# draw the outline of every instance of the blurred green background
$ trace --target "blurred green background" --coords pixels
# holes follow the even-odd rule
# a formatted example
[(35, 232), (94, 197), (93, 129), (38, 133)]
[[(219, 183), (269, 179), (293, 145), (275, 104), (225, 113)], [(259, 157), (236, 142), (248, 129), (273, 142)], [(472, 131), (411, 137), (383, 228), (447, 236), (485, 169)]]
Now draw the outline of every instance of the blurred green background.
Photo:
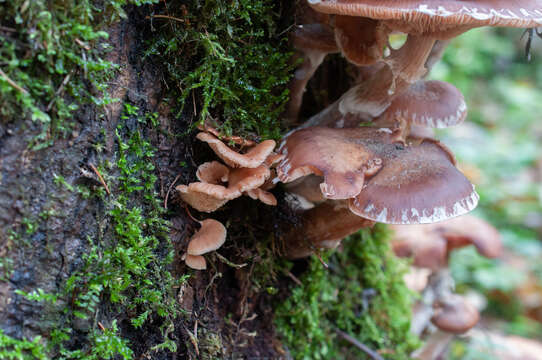
[[(526, 60), (527, 33), (522, 38), (523, 30), (483, 28), (467, 32), (454, 40), (447, 49), (442, 61), (435, 65), (430, 77), (452, 83), (463, 92), (470, 112), (465, 123), (455, 128), (439, 131), (438, 137), (450, 147), (457, 156), (460, 167), (476, 186), (481, 198), (475, 215), (486, 219), (499, 229), (505, 246), (504, 256), (497, 260), (489, 260), (482, 257), (471, 247), (457, 251), (452, 255), (451, 268), (459, 292), (480, 294), (488, 301), (481, 327), (490, 330), (542, 340), (542, 244), (539, 239), (542, 229), (542, 154), (541, 150), (542, 122), (542, 40), (534, 35), (531, 48), (531, 61)], [(487, 359), (488, 354), (479, 351), (479, 344), (470, 343), (466, 340), (457, 340), (452, 347), (452, 359)]]

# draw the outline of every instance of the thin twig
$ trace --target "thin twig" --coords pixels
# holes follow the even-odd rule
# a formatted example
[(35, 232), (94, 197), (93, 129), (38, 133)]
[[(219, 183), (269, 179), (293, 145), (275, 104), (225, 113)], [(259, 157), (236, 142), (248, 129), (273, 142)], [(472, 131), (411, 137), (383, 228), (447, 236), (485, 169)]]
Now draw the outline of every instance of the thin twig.
[(108, 187), (102, 176), (95, 166), (93, 164), (89, 164), (89, 167), (95, 172), (99, 179), (99, 180), (104, 187), (108, 195), (110, 195), (110, 192)]
[(327, 269), (329, 268), (329, 265), (324, 261), (319, 253), (320, 252), (315, 252), (315, 255), (319, 260), (323, 266)]
[(98, 322), (98, 326), (101, 330), (105, 332), (106, 330), (104, 326), (101, 322)]
[(65, 86), (68, 82), (71, 76), (71, 71), (64, 79), (63, 81), (55, 93), (54, 96), (49, 103), (46, 109), (46, 111), (50, 111), (50, 109), (51, 109), (55, 99), (58, 97), (63, 90)]
[(75, 38), (75, 42), (84, 49), (88, 51), (92, 50), (91, 49), (91, 47), (79, 39), (77, 38)]
[(184, 23), (185, 21), (186, 20), (182, 19), (166, 15), (153, 15), (151, 16), (146, 16), (145, 19), (160, 18), (168, 19), (173, 20)]
[(8, 83), (21, 92), (26, 95), (28, 95), (28, 91), (23, 88), (16, 83), (12, 80), (0, 69), (0, 76), (2, 76)]
[(177, 181), (181, 175), (180, 173), (179, 175), (177, 175), (173, 182), (170, 185), (166, 194), (164, 201), (164, 208), (167, 209), (167, 205), (169, 194), (172, 189), (172, 188)]
[(289, 271), (285, 274), (289, 277), (298, 285), (301, 286), (302, 284), (302, 282), (294, 275)]
[(345, 340), (352, 344), (375, 360), (384, 360), (379, 354), (372, 350), (367, 346), (351, 336), (344, 332), (339, 329), (335, 328), (335, 332)]
[(0, 26), (0, 31), (9, 32), (11, 32), (14, 33), (18, 31), (16, 29), (4, 26)]

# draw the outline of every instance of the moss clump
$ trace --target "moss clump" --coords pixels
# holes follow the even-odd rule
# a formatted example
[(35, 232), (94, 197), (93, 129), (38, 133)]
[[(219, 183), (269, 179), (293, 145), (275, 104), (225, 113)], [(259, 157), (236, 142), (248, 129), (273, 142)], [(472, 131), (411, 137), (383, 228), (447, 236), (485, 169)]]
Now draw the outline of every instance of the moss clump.
[(290, 298), (279, 306), (276, 313), (276, 321), (277, 329), (295, 359), (328, 359), (367, 358), (365, 354), (338, 336), (337, 329), (345, 332), (390, 359), (408, 359), (410, 354), (418, 345), (418, 339), (409, 333), (411, 308), (413, 296), (404, 284), (402, 277), (408, 267), (393, 255), (388, 242), (389, 234), (384, 226), (378, 225), (372, 230), (365, 230), (344, 241), (344, 250), (331, 255), (328, 259), (330, 269), (326, 270), (317, 259), (312, 259), (309, 270), (302, 278), (303, 285), (294, 289)]
[(103, 24), (124, 16), (122, 6), (130, 3), (138, 5), (155, 3), (159, 0), (123, 0), (101, 1), (57, 0), (0, 0), (0, 90), (2, 97), (2, 105), (0, 109), (0, 118), (3, 123), (20, 118), (22, 114), (41, 124), (41, 132), (34, 143), (34, 148), (42, 148), (50, 144), (58, 135), (62, 135), (71, 129), (72, 125), (68, 120), (81, 104), (91, 103), (100, 106), (113, 101), (106, 93), (107, 83), (117, 66), (103, 58), (110, 47), (104, 42), (109, 35), (100, 29)]
[(24, 339), (23, 340), (15, 339), (4, 334), (3, 330), (0, 328), (0, 359), (9, 360), (44, 360), (48, 359), (44, 345), (41, 342), (41, 337), (35, 337), (32, 341)]
[(166, 14), (167, 18), (154, 17), (152, 25), (159, 30), (147, 52), (147, 56), (155, 56), (157, 61), (166, 65), (165, 84), (171, 96), (177, 97), (181, 108), (196, 107), (197, 121), (202, 121), (210, 117), (219, 120), (225, 133), (230, 134), (234, 131), (239, 136), (253, 131), (264, 138), (280, 138), (280, 126), (279, 117), (288, 99), (288, 91), (286, 87), (293, 67), (289, 64), (290, 55), (284, 31), (278, 28), (280, 5), (271, 0), (206, 1), (192, 0), (188, 1), (168, 1), (166, 7), (159, 13)]

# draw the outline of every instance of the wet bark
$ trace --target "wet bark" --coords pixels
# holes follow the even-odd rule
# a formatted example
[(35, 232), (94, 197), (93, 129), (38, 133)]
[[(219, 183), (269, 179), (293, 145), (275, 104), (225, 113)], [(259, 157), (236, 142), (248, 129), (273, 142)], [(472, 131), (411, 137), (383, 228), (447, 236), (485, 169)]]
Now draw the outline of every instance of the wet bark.
[[(143, 135), (157, 150), (154, 160), (158, 179), (156, 187), (162, 199), (178, 174), (178, 183), (187, 183), (194, 179), (196, 165), (207, 154), (204, 145), (193, 145), (193, 133), (182, 137), (170, 135), (186, 133), (194, 118), (189, 105), (182, 116), (175, 116), (162, 88), (160, 65), (143, 57), (144, 42), (151, 33), (148, 22), (138, 10), (130, 10), (127, 18), (107, 29), (113, 50), (108, 58), (121, 66), (120, 70), (110, 84), (110, 96), (121, 100), (101, 109), (88, 105), (83, 106), (74, 116), (75, 129), (68, 138), (55, 140), (52, 146), (37, 151), (29, 150), (28, 144), (40, 131), (39, 126), (28, 119), (19, 119), (6, 125), (0, 125), (0, 256), (9, 266), (5, 268), (6, 278), (0, 277), (0, 327), (9, 337), (20, 338), (49, 337), (52, 325), (62, 316), (42, 303), (30, 301), (14, 292), (18, 289), (27, 292), (40, 288), (49, 293), (62, 293), (67, 278), (84, 265), (83, 255), (89, 252), (89, 238), (105, 243), (112, 241), (114, 230), (106, 215), (109, 210), (102, 199), (94, 197), (85, 199), (54, 180), (60, 176), (73, 186), (81, 183), (93, 187), (103, 186), (90, 167), (108, 161), (114, 164), (117, 158), (116, 128), (120, 125), (122, 138), (138, 125), (135, 120), (121, 119), (123, 105), (126, 101), (137, 106), (144, 112), (159, 112), (160, 129), (144, 128)], [(198, 358), (187, 330), (193, 331), (196, 321), (200, 327), (200, 352), (205, 355), (204, 333), (218, 336), (221, 349), (213, 356), (277, 356), (279, 347), (275, 342), (272, 321), (271, 298), (262, 289), (254, 290), (249, 280), (255, 263), (238, 270), (217, 260), (213, 270), (193, 274), (187, 285), (175, 290), (180, 306), (191, 314), (177, 318), (172, 336), (177, 344), (178, 352), (150, 351), (151, 347), (161, 342), (159, 324), (151, 322), (135, 332), (124, 313), (119, 320), (122, 337), (129, 339), (137, 358), (151, 354), (153, 359), (171, 359)], [(177, 255), (171, 270), (175, 278), (181, 276), (188, 271), (179, 259), (195, 226), (175, 200), (174, 194), (170, 194), (168, 218), (172, 221), (172, 237)], [(70, 343), (73, 348), (83, 347), (77, 341), (85, 341), (83, 334), (88, 324), (74, 323), (74, 335)], [(107, 321), (115, 317), (108, 309), (107, 299), (102, 299), (96, 320)], [(256, 230), (264, 233), (274, 228), (263, 209)], [(218, 218), (243, 219), (246, 214), (238, 209), (226, 214), (217, 214)], [(234, 261), (240, 250), (238, 246), (226, 245), (225, 253)], [(247, 208), (242, 198), (231, 205), (230, 209)], [(116, 173), (111, 173), (108, 181), (112, 191), (117, 191), (114, 185)], [(243, 240), (243, 235), (234, 228), (229, 237)], [(69, 305), (71, 299), (64, 295), (58, 302)], [(253, 248), (253, 253), (243, 253), (242, 257), (258, 256)], [(130, 200), (135, 207), (141, 199), (135, 197)], [(284, 216), (279, 210), (273, 210), (273, 216)], [(95, 144), (105, 144), (101, 150)]]

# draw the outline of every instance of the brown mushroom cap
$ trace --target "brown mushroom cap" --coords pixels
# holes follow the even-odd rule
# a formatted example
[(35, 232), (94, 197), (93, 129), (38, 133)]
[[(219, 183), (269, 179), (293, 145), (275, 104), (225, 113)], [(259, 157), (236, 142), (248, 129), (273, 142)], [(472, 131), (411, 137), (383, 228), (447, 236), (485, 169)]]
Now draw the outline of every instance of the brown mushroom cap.
[(337, 45), (335, 42), (333, 30), (328, 25), (316, 23), (317, 24), (305, 24), (297, 26), (291, 35), (294, 48), (301, 50), (318, 51), (324, 53), (333, 53), (338, 51)]
[(206, 261), (204, 257), (199, 255), (193, 255), (185, 254), (184, 256), (184, 260), (187, 266), (193, 269), (198, 270), (205, 270), (206, 268)]
[[(459, 27), (496, 26), (526, 28), (542, 26), (542, 0), (435, 0), (431, 1), (423, 0), (308, 0), (309, 4), (316, 10), (324, 13), (366, 17), (381, 20), (394, 21), (396, 26), (392, 23), (392, 28), (409, 33), (414, 32), (420, 34), (434, 33)], [(409, 24), (406, 30), (404, 24)]]
[(499, 233), (492, 225), (481, 219), (474, 216), (467, 215), (448, 220), (442, 223), (432, 225), (434, 228), (447, 242), (448, 251), (469, 245), (474, 245), (480, 254), (488, 258), (498, 258), (502, 253), (502, 244)]
[(462, 94), (456, 87), (448, 83), (440, 81), (424, 81), (420, 80), (413, 84), (404, 92), (393, 100), (391, 104), (382, 116), (384, 118), (399, 119), (403, 119), (410, 123), (435, 128), (444, 128), (460, 124), (465, 118), (467, 114), (467, 107)]
[(202, 141), (207, 142), (216, 154), (219, 157), (229, 166), (233, 168), (243, 167), (246, 168), (255, 168), (261, 165), (271, 153), (275, 146), (275, 141), (271, 140), (266, 140), (256, 145), (243, 155), (233, 150), (227, 146), (221, 141), (211, 134), (202, 132), (195, 137)]
[(383, 167), (375, 176), (370, 179), (359, 194), (349, 202), (350, 210), (358, 215), (378, 222), (394, 224), (433, 223), (464, 214), (475, 208), (479, 198), (473, 186), (455, 166), (448, 150), (444, 148), (436, 141), (425, 139), (421, 144), (404, 147), (398, 146), (392, 152), (381, 154), (383, 158)]
[(235, 198), (241, 196), (241, 192), (233, 192), (221, 185), (212, 184), (200, 182), (195, 182), (188, 185), (180, 185), (176, 187), (180, 194), (181, 199), (199, 211), (208, 212), (212, 212), (221, 207), (230, 200)]
[(440, 329), (444, 331), (456, 334), (464, 333), (476, 325), (480, 317), (478, 310), (464, 299), (460, 296), (455, 294), (447, 296), (448, 297), (435, 303), (436, 308), (435, 313), (431, 319), (431, 322)]
[(202, 182), (206, 183), (219, 185), (220, 183), (227, 182), (230, 170), (222, 164), (216, 161), (212, 161), (201, 164), (198, 168), (196, 173), (196, 177)]
[(277, 204), (277, 200), (273, 194), (260, 188), (249, 190), (245, 193), (254, 200), (259, 200), (265, 204), (271, 206), (276, 206)]
[(223, 224), (216, 220), (212, 219), (208, 219), (201, 221), (201, 227), (192, 237), (188, 246), (187, 251), (187, 255), (202, 255), (220, 248), (225, 242), (227, 231)]
[(368, 141), (377, 142), (381, 139), (387, 138), (389, 134), (370, 128), (344, 129), (333, 129), (321, 127), (311, 127), (293, 132), (284, 141), (279, 150), (285, 157), (277, 167), (278, 178), (283, 182), (287, 183), (309, 174), (313, 174), (324, 177), (324, 181), (320, 185), (322, 192), (327, 199), (345, 199), (353, 197), (361, 191), (365, 174), (374, 174), (380, 167), (380, 160), (369, 147)]
[(392, 247), (395, 254), (399, 257), (412, 257), (414, 266), (433, 270), (437, 270), (447, 266), (448, 261), (447, 244), (445, 240), (433, 231), (431, 225), (394, 225), (392, 228), (395, 234), (393, 238)]
[(339, 48), (348, 61), (358, 66), (364, 66), (373, 64), (382, 58), (383, 53), (388, 41), (388, 35), (390, 30), (375, 20), (363, 17), (343, 16), (336, 16), (334, 29), (335, 33), (335, 40)]
[(234, 169), (230, 172), (228, 189), (232, 192), (237, 192), (241, 193), (250, 190), (258, 188), (264, 184), (266, 180), (270, 177), (270, 170), (266, 166), (262, 165), (255, 168), (242, 168)]

